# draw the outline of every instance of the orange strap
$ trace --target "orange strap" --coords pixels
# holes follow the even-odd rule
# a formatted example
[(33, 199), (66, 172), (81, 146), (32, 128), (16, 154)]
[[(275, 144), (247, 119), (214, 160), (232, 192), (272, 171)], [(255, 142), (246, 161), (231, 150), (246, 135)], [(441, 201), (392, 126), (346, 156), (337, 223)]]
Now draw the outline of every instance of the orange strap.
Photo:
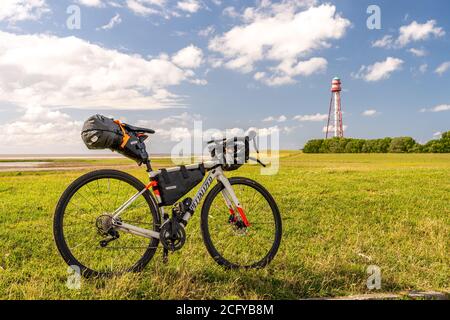
[(123, 138), (122, 143), (120, 147), (123, 149), (126, 145), (130, 137), (127, 133), (121, 122), (118, 120), (113, 121), (117, 124), (118, 124), (121, 129), (123, 134)]

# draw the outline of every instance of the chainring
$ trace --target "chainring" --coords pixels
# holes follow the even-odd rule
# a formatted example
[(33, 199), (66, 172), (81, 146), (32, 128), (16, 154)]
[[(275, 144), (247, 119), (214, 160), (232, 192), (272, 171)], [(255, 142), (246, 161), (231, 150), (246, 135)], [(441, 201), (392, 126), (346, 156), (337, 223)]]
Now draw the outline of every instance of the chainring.
[(183, 226), (181, 224), (177, 224), (177, 232), (174, 238), (171, 236), (172, 230), (172, 221), (169, 221), (162, 226), (160, 232), (160, 240), (164, 248), (168, 250), (173, 252), (179, 250), (184, 246), (186, 239), (186, 233)]

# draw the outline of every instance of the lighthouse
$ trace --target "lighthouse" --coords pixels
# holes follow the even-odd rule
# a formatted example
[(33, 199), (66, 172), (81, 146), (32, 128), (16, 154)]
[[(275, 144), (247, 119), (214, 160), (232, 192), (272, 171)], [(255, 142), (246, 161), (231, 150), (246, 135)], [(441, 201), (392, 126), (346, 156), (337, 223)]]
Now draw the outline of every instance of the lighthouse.
[(338, 137), (340, 138), (344, 137), (344, 130), (342, 114), (341, 97), (341, 93), (342, 89), (341, 85), (341, 81), (339, 77), (335, 77), (332, 81), (331, 94), (331, 98), (330, 102), (328, 119), (326, 131), (326, 138), (328, 139), (332, 132), (334, 132), (334, 137)]

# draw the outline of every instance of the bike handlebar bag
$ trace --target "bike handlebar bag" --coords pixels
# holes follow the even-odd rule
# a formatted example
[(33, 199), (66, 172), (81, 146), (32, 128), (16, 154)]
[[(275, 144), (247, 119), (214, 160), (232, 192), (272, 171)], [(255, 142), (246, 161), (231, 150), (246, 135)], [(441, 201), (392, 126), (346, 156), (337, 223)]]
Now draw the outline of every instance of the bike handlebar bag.
[(205, 173), (204, 167), (201, 163), (198, 168), (188, 169), (184, 166), (179, 167), (167, 170), (162, 168), (161, 172), (155, 178), (158, 183), (159, 190), (162, 202), (160, 206), (168, 206), (173, 205), (196, 186), (203, 180)]
[(135, 161), (140, 165), (148, 160), (148, 156), (144, 142), (146, 135), (138, 136), (133, 132), (128, 132), (123, 125), (119, 121), (98, 114), (93, 116), (92, 116), (84, 123), (81, 135), (83, 141), (88, 149), (110, 149), (111, 151), (115, 151)]
[(218, 160), (222, 166), (225, 171), (231, 171), (239, 169), (242, 165), (248, 162), (250, 154), (249, 139), (248, 137), (241, 138), (235, 137), (232, 141), (215, 142), (209, 146), (212, 158)]

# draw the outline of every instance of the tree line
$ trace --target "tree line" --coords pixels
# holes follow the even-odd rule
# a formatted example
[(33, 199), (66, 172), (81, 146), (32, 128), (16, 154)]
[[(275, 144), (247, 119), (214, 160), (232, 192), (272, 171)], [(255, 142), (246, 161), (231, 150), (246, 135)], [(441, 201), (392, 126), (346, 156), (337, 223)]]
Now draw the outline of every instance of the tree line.
[(442, 134), (442, 138), (433, 140), (423, 145), (417, 142), (412, 137), (403, 137), (376, 139), (367, 140), (367, 139), (340, 138), (324, 139), (316, 139), (308, 141), (304, 147), (303, 152), (308, 153), (450, 153), (450, 131), (449, 131)]

